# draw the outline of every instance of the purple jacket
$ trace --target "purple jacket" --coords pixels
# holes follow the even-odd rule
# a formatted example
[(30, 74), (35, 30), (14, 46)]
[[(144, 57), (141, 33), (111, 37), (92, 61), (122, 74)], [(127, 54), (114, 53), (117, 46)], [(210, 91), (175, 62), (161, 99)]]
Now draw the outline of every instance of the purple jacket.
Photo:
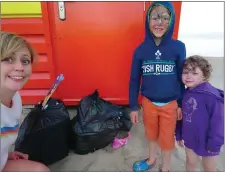
[(208, 153), (208, 151), (215, 152), (219, 153), (221, 147), (224, 143), (224, 91), (221, 90), (214, 87), (209, 83), (205, 82), (196, 87), (192, 89), (187, 89), (185, 92), (182, 103), (182, 109), (183, 119), (177, 122), (176, 131), (176, 140), (184, 140), (184, 143), (187, 148), (194, 150), (197, 155), (202, 156), (212, 156), (213, 154)]

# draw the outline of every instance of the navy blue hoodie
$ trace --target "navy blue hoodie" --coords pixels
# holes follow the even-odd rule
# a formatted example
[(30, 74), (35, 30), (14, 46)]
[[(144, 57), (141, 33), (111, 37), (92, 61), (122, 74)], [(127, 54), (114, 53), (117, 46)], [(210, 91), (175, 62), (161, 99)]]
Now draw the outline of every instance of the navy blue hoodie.
[[(131, 110), (134, 111), (138, 109), (138, 95), (140, 90), (141, 94), (153, 102), (167, 103), (174, 100), (178, 100), (178, 106), (181, 107), (181, 101), (182, 97), (185, 87), (181, 80), (182, 68), (183, 63), (186, 57), (186, 51), (185, 44), (180, 41), (172, 39), (174, 29), (175, 15), (173, 6), (171, 2), (161, 2), (157, 1), (152, 3), (148, 10), (146, 18), (145, 27), (146, 32), (144, 41), (137, 47), (134, 53), (131, 70), (129, 90), (129, 102)], [(171, 13), (171, 18), (168, 29), (161, 41), (160, 45), (156, 46), (153, 35), (150, 30), (149, 25), (149, 15), (152, 8), (155, 4), (159, 4), (167, 8)], [(140, 83), (141, 84), (141, 91), (140, 89)]]

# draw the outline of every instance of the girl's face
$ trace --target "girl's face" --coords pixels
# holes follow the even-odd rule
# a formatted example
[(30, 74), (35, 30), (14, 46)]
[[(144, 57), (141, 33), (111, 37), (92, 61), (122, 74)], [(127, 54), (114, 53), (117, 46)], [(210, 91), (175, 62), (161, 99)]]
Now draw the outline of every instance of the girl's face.
[(15, 92), (21, 90), (25, 84), (28, 80), (32, 72), (31, 55), (29, 50), (25, 47), (26, 48), (21, 48), (19, 51), (15, 52), (12, 56), (8, 57), (1, 61), (1, 89), (4, 91), (8, 91)]
[(194, 70), (190, 65), (188, 68), (183, 70), (182, 76), (182, 80), (185, 85), (189, 88), (193, 88), (204, 82), (205, 78), (202, 71), (199, 67), (196, 67)]

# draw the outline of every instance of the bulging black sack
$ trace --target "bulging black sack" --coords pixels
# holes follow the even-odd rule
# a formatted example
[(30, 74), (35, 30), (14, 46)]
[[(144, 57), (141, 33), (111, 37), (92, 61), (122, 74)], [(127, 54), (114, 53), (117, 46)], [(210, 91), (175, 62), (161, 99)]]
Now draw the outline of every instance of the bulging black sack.
[(48, 107), (44, 110), (40, 109), (42, 108), (41, 104), (36, 105), (34, 109), (26, 116), (23, 122), (20, 127), (18, 137), (15, 143), (15, 150), (28, 154), (30, 160), (37, 161), (48, 165), (58, 161), (68, 156), (69, 150), (69, 133), (71, 126), (69, 114), (64, 104), (61, 100), (55, 99), (49, 99), (48, 103)]
[(96, 150), (103, 148), (109, 145), (114, 139), (118, 132), (123, 131), (130, 131), (132, 124), (129, 115), (128, 111), (124, 108), (113, 104), (99, 97), (97, 89), (93, 94), (83, 98), (78, 106), (77, 116), (72, 120), (72, 131), (71, 142), (72, 140), (71, 147), (75, 153), (80, 154), (85, 154), (93, 152)]

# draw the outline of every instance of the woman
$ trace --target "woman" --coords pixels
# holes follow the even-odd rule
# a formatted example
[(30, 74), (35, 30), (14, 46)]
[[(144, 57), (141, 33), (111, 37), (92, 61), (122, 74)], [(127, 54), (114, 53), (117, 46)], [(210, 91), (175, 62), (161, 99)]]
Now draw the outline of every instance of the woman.
[(1, 81), (0, 85), (1, 109), (1, 160), (0, 171), (6, 172), (9, 171), (13, 172), (14, 171), (37, 171), (46, 172), (50, 171), (46, 166), (40, 163), (28, 160), (29, 155), (18, 152), (8, 152), (9, 148), (14, 144), (18, 134), (19, 125), (19, 121), (22, 111), (22, 105), (21, 98), (19, 92), (27, 82), (32, 72), (32, 64), (35, 60), (36, 56), (35, 52), (29, 43), (21, 37), (17, 35), (10, 33), (0, 31), (0, 47), (1, 69)]

